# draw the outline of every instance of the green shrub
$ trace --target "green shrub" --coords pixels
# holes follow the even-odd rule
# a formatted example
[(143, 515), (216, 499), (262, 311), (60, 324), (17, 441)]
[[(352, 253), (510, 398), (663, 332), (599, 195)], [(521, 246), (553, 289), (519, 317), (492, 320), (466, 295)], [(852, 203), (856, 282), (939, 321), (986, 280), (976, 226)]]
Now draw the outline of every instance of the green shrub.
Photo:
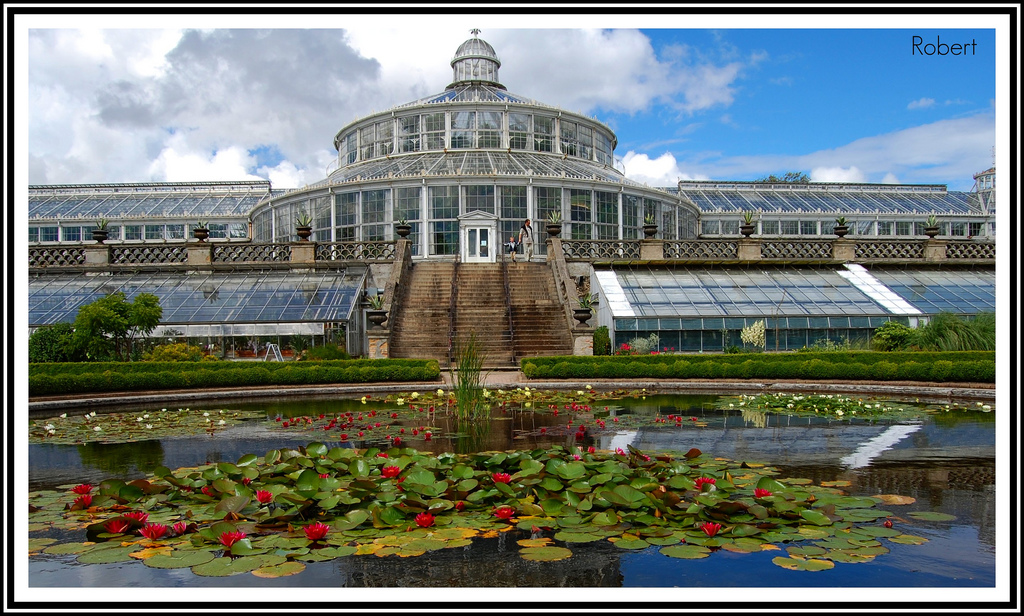
[(607, 326), (600, 326), (595, 329), (593, 336), (593, 352), (595, 356), (605, 356), (611, 354), (611, 343), (609, 334), (609, 330)]
[(70, 323), (58, 323), (50, 325), (42, 326), (36, 329), (30, 336), (28, 340), (29, 362), (72, 362), (83, 358), (73, 349), (72, 343), (74, 331)]
[(877, 363), (872, 366), (871, 375), (873, 379), (882, 380), (895, 380), (898, 375), (899, 368), (897, 364), (892, 362), (883, 361)]
[(940, 360), (933, 363), (930, 370), (930, 379), (937, 382), (940, 382), (948, 380), (950, 375), (953, 371), (955, 365), (950, 361)]
[(914, 330), (904, 324), (894, 321), (889, 321), (876, 329), (872, 341), (873, 346), (880, 351), (892, 351), (905, 349), (910, 343), (914, 335)]
[(198, 346), (190, 345), (186, 343), (172, 343), (170, 344), (165, 344), (154, 347), (151, 351), (143, 355), (143, 361), (154, 362), (197, 362), (203, 359), (202, 349)]
[(301, 360), (308, 361), (343, 360), (350, 360), (350, 355), (343, 349), (333, 346), (322, 346), (308, 349)]
[(929, 323), (914, 330), (913, 343), (925, 350), (951, 351), (994, 350), (996, 341), (995, 320), (993, 313), (983, 313), (969, 320), (948, 312), (943, 312), (932, 317)]

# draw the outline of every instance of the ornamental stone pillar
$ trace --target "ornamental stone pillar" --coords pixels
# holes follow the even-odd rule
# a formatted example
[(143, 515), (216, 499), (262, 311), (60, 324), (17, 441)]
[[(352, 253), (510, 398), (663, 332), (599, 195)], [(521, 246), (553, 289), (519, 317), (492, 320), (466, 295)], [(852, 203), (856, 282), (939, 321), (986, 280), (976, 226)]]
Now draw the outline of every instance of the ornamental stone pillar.
[(832, 248), (832, 258), (837, 261), (844, 262), (852, 262), (855, 258), (855, 241), (851, 239), (839, 238), (833, 241)]
[(85, 266), (105, 266), (109, 264), (110, 258), (110, 247), (104, 245), (84, 246), (85, 262)]
[(741, 261), (757, 261), (761, 260), (761, 239), (742, 238), (738, 241), (737, 258)]
[(664, 260), (664, 241), (659, 239), (645, 239), (641, 240), (640, 253), (640, 258), (643, 260)]
[(927, 262), (946, 261), (946, 248), (949, 241), (930, 238), (924, 242), (923, 258)]
[(213, 249), (213, 245), (208, 242), (197, 242), (186, 245), (187, 257), (187, 264), (191, 266), (211, 266), (213, 261), (212, 255)]
[(290, 262), (293, 264), (305, 264), (310, 265), (315, 262), (315, 251), (316, 243), (307, 241), (303, 242), (291, 242), (291, 253)]

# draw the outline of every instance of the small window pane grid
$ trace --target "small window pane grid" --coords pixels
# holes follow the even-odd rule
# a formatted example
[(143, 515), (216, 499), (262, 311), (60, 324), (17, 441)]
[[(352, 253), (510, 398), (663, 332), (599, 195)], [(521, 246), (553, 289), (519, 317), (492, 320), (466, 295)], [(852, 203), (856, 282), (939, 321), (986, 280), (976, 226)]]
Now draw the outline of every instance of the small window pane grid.
[(477, 211), (488, 212), (486, 213), (495, 214), (495, 187), (492, 185), (465, 186), (465, 213)]
[(546, 228), (551, 212), (557, 212), (562, 216), (562, 192), (561, 188), (539, 187), (534, 187), (536, 221), (532, 223), (536, 227), (545, 231), (536, 231), (537, 235), (534, 248), (536, 254), (546, 255)]
[(208, 218), (218, 217), (247, 216), (255, 205), (270, 192), (270, 183), (258, 181), (229, 184), (199, 182), (187, 185), (149, 184), (114, 184), (98, 186), (84, 186), (79, 188), (29, 187), (29, 219), (49, 217), (98, 219), (104, 218), (113, 222), (120, 218), (144, 216), (154, 218), (194, 216)]
[[(661, 352), (721, 352), (733, 346), (744, 347), (740, 336), (742, 327), (716, 327), (712, 322), (701, 328), (701, 318), (687, 321), (697, 321), (698, 327), (683, 329), (676, 327), (650, 328), (650, 320), (624, 319), (615, 319), (614, 347), (626, 344), (636, 338), (647, 338), (653, 334), (658, 337), (658, 347)], [(837, 343), (848, 341), (852, 343), (869, 341), (877, 327), (887, 320), (905, 322), (907, 318), (885, 317), (873, 327), (844, 327), (812, 328), (787, 326), (786, 319), (766, 320), (765, 350), (792, 351), (811, 346), (822, 340), (830, 340)], [(762, 319), (748, 319), (748, 325)], [(649, 321), (639, 328), (638, 322)]]
[(640, 232), (640, 228), (643, 223), (643, 218), (641, 214), (642, 202), (641, 197), (627, 194), (623, 196), (623, 239), (635, 239), (639, 238)]
[(591, 223), (592, 219), (592, 194), (590, 190), (574, 189), (569, 189), (570, 203), (570, 214), (569, 235), (570, 239), (581, 239), (586, 240), (593, 239), (592, 227)]
[(395, 188), (395, 209), (393, 214), (395, 222), (403, 220), (408, 222), (420, 220), (421, 216), (420, 205), (420, 187)]
[(343, 272), (297, 274), (292, 272), (266, 272), (249, 274), (223, 273), (184, 276), (168, 273), (117, 274), (100, 277), (62, 276), (47, 275), (30, 278), (29, 321), (31, 327), (73, 321), (80, 307), (114, 291), (123, 291), (130, 299), (141, 293), (152, 293), (159, 298), (163, 313), (158, 329), (179, 324), (220, 323), (228, 324), (265, 323), (278, 324), (280, 333), (287, 333), (294, 324), (348, 320), (359, 297), (362, 280), (350, 278)]
[(313, 220), (312, 225), (319, 238), (321, 231), (327, 231), (325, 237), (329, 237), (329, 230), (332, 226), (332, 210), (330, 197), (326, 196), (311, 198), (308, 213), (312, 216)]
[(429, 190), (430, 218), (436, 220), (456, 219), (459, 215), (459, 203), (458, 186), (431, 186)]
[(459, 248), (458, 225), (457, 221), (437, 221), (431, 223), (431, 234), (429, 248), (429, 254), (434, 255), (455, 255), (459, 254)]
[(534, 150), (540, 152), (553, 152), (554, 138), (554, 118), (546, 116), (534, 116)]
[(571, 156), (579, 156), (578, 145), (578, 139), (577, 124), (563, 120), (560, 123), (560, 151), (564, 154)]
[(369, 229), (368, 226), (380, 226), (383, 230), (383, 225), (374, 225), (374, 223), (382, 223), (386, 221), (386, 217), (388, 206), (388, 199), (390, 195), (390, 190), (386, 189), (361, 191), (361, 211), (364, 236), (363, 241), (375, 241), (370, 238), (380, 235), (379, 239), (383, 239), (382, 233), (378, 234), (376, 230)]

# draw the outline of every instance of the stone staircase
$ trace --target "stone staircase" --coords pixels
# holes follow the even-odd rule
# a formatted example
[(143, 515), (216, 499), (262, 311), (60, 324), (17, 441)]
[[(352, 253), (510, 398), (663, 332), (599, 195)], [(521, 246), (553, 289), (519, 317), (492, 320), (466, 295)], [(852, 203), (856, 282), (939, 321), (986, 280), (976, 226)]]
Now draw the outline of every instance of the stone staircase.
[(414, 262), (401, 291), (400, 308), (393, 321), (388, 323), (391, 333), (388, 356), (398, 358), (437, 358), (442, 368), (447, 367), (449, 323), (449, 309), (451, 293), (451, 281), (455, 264), (451, 262), (422, 262)]
[[(490, 264), (459, 264), (454, 331), (456, 341), (468, 341), (473, 334), (485, 370), (516, 369), (522, 357), (545, 355), (572, 355), (572, 340), (557, 295), (553, 276), (548, 266), (542, 263), (507, 263), (511, 300), (512, 326), (515, 332), (514, 340), (509, 328), (509, 315), (500, 263)], [(419, 262), (413, 265), (401, 299), (401, 308), (391, 326), (390, 357), (437, 358), (442, 368), (448, 368), (449, 309), (452, 271), (456, 264)]]
[(525, 357), (538, 356), (573, 355), (573, 343), (556, 289), (553, 273), (546, 263), (517, 263), (508, 265), (508, 270), (511, 294), (511, 304), (515, 337), (516, 362)]

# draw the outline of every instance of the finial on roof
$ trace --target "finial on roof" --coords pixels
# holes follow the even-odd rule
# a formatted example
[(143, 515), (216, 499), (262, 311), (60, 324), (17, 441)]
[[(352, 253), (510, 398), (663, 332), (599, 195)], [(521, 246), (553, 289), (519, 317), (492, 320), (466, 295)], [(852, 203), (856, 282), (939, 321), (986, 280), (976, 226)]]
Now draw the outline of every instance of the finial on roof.
[(477, 37), (481, 31), (479, 29), (475, 28), (470, 30), (471, 34), (475, 37)]

